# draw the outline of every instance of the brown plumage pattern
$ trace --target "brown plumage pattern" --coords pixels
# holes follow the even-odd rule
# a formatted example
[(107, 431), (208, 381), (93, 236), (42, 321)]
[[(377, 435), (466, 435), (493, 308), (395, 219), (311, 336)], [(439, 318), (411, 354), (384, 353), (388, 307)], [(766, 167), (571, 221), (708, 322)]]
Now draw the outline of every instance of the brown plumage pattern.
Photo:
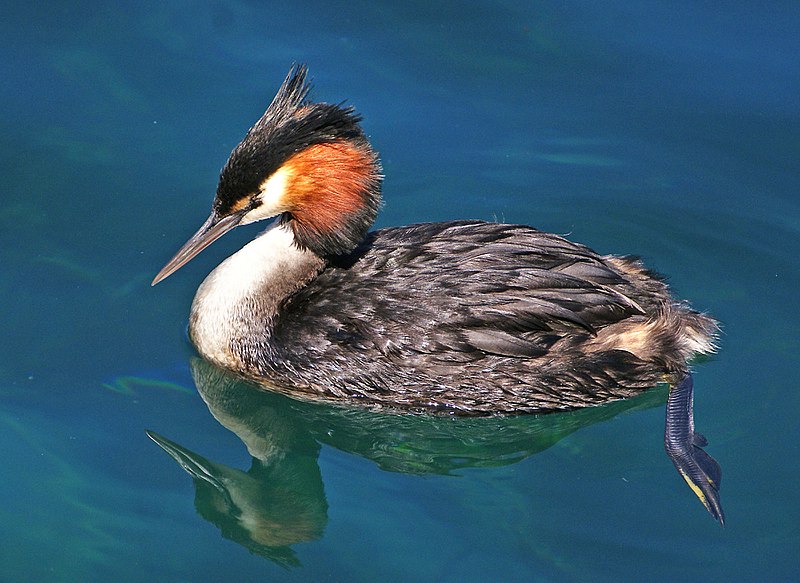
[(465, 221), (384, 229), (369, 234), (363, 244), (348, 255), (332, 258), (317, 277), (288, 298), (261, 333), (241, 338), (237, 347), (250, 377), (276, 384), (306, 398), (356, 402), (373, 405), (469, 414), (515, 413), (570, 409), (630, 396), (687, 370), (687, 360), (694, 352), (711, 351), (715, 322), (671, 298), (664, 282), (643, 269), (638, 259), (601, 256), (561, 237), (522, 226)]

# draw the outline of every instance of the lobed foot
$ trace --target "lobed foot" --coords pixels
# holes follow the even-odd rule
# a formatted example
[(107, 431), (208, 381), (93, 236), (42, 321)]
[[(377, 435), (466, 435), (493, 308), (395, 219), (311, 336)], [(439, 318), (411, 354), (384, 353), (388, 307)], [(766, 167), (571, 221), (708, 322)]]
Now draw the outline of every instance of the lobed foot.
[(702, 449), (708, 441), (699, 433), (694, 430), (693, 409), (693, 382), (691, 374), (687, 374), (680, 382), (671, 387), (667, 405), (665, 432), (665, 448), (675, 467), (696, 495), (715, 519), (724, 525), (724, 513), (721, 506), (719, 492), (721, 480), (721, 469), (717, 461)]

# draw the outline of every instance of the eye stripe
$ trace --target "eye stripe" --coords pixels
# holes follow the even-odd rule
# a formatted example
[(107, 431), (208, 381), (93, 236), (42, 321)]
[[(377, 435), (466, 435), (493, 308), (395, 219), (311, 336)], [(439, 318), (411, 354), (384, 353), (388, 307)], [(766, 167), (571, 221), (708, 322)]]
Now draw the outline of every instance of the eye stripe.
[[(292, 169), (288, 166), (284, 165), (275, 172), (266, 180), (260, 186), (259, 191), (256, 197), (260, 204), (256, 206), (243, 217), (242, 224), (246, 224), (275, 216), (287, 210), (288, 210), (287, 194), (289, 181), (292, 175)], [(247, 205), (248, 199), (243, 199)]]

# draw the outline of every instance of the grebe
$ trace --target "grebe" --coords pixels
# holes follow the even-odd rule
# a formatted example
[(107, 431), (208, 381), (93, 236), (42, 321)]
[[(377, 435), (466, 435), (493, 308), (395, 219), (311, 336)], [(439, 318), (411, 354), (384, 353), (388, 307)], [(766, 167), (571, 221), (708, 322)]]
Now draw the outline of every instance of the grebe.
[(154, 278), (153, 286), (176, 271), (216, 239), (238, 225), (277, 217), (268, 229), (215, 268), (199, 287), (191, 308), (189, 335), (203, 359), (298, 398), (420, 411), (471, 415), (537, 413), (577, 408), (632, 396), (666, 380), (672, 384), (665, 445), (679, 471), (714, 516), (723, 521), (718, 499), (719, 467), (701, 448), (705, 440), (693, 430), (688, 358), (714, 351), (715, 321), (671, 297), (666, 284), (634, 257), (599, 255), (585, 246), (526, 226), (467, 221), (419, 224), (368, 232), (380, 207), (381, 167), (353, 108), (309, 101), (305, 66), (291, 69), (267, 110), (234, 149), (222, 170), (210, 217)]

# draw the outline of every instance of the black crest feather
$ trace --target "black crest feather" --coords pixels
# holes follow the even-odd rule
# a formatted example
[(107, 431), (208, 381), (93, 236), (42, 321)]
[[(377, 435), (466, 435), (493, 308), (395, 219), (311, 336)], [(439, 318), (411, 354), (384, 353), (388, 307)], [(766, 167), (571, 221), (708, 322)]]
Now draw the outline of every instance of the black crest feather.
[(331, 142), (342, 139), (367, 141), (359, 125), (361, 118), (352, 107), (323, 103), (313, 103), (307, 99), (311, 86), (307, 81), (307, 66), (299, 64), (292, 67), (266, 111), (247, 133), (242, 141), (234, 148), (221, 172), (214, 209), (223, 216), (240, 200), (257, 192), (261, 184), (291, 156), (314, 144)]

